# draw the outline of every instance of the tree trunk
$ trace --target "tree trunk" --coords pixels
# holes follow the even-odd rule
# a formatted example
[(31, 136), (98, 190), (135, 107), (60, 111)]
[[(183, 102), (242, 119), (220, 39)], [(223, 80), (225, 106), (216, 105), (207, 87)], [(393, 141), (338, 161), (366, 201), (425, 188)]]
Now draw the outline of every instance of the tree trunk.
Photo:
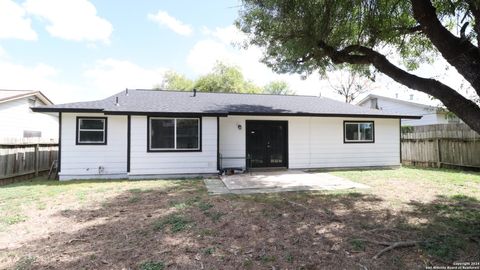
[(436, 80), (424, 78), (414, 75), (403, 70), (393, 64), (383, 55), (370, 48), (358, 45), (352, 45), (347, 47), (343, 50), (339, 51), (323, 42), (319, 42), (318, 45), (332, 61), (335, 64), (347, 63), (352, 64), (371, 64), (378, 70), (391, 78), (397, 82), (412, 89), (420, 91), (430, 95), (440, 100), (449, 110), (455, 114), (474, 130), (480, 134), (480, 107), (474, 102), (466, 98), (450, 87)]
[(452, 65), (471, 85), (474, 88), (478, 95), (480, 95), (480, 50), (465, 37), (458, 37), (454, 35), (447, 29), (441, 23), (437, 16), (435, 7), (432, 4), (430, 0), (411, 0), (414, 17), (420, 25), (423, 32), (442, 55), (448, 63)]
[(449, 110), (455, 114), (474, 130), (480, 134), (480, 107), (472, 101), (464, 97), (453, 89), (437, 80), (424, 78), (411, 74), (397, 67), (387, 60), (386, 57), (376, 52), (372, 59), (372, 64), (381, 72), (390, 77), (397, 82), (410, 88), (416, 90), (426, 93), (440, 100)]

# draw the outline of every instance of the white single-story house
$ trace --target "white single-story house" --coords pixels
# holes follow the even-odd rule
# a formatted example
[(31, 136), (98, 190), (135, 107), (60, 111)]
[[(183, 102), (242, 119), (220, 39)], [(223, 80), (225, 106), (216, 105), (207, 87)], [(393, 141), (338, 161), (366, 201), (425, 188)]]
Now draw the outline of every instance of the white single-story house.
[(306, 96), (218, 93), (147, 90), (126, 90), (103, 100), (36, 107), (32, 110), (39, 112), (59, 113), (60, 153), (60, 180), (95, 178), (145, 178), (210, 174), (216, 174), (224, 167), (275, 168), (289, 168), (302, 169), (401, 166), (400, 143), (400, 119), (420, 119), (417, 115), (391, 113), (338, 102), (324, 97)]
[(49, 114), (33, 112), (30, 107), (54, 104), (43, 94), (39, 91), (23, 90), (0, 90), (0, 140), (4, 140), (30, 138), (40, 138), (46, 140), (56, 140), (58, 137), (58, 115), (54, 113)]
[[(402, 126), (412, 126), (429, 125), (440, 124), (459, 123), (460, 119), (452, 114), (448, 114), (446, 110), (438, 106), (434, 106), (420, 103), (412, 100), (405, 100), (398, 98), (394, 98), (373, 94), (369, 94), (357, 103), (357, 105), (368, 108), (381, 110), (387, 112), (411, 115), (421, 115), (422, 119), (402, 119)], [(409, 97), (413, 99), (413, 94)]]

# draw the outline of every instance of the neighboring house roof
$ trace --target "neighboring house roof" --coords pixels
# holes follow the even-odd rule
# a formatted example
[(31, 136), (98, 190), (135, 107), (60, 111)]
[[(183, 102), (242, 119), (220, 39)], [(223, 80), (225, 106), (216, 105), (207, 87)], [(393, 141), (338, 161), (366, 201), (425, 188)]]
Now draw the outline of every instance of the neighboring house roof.
[(19, 99), (32, 96), (36, 96), (38, 98), (44, 102), (42, 103), (49, 105), (53, 105), (53, 102), (48, 99), (42, 92), (33, 90), (0, 90), (0, 103), (2, 103)]
[(417, 115), (403, 115), (376, 110), (348, 104), (323, 97), (286, 95), (250, 94), (198, 92), (194, 97), (193, 92), (179, 91), (149, 90), (127, 90), (102, 100), (35, 107), (33, 111), (44, 112), (102, 112), (108, 114), (144, 114), (181, 115), (194, 114), (223, 116), (230, 115), (282, 115), (305, 116), (335, 116), (358, 117), (406, 118), (418, 119), (422, 117)]
[(388, 100), (399, 103), (404, 104), (420, 107), (429, 109), (436, 110), (438, 109), (438, 107), (426, 104), (400, 99), (388, 97), (374, 94), (368, 94), (367, 96), (358, 102), (357, 101), (357, 105), (360, 105), (364, 103), (369, 100), (376, 98), (379, 99), (383, 99)]

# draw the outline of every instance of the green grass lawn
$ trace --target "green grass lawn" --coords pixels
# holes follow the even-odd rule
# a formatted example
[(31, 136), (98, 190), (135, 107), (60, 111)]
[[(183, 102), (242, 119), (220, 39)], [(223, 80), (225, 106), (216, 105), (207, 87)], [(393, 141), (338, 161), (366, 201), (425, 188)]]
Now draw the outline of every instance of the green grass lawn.
[(447, 169), (433, 169), (408, 167), (404, 167), (399, 169), (385, 170), (361, 170), (341, 171), (333, 172), (332, 174), (371, 186), (372, 188), (368, 192), (386, 195), (387, 194), (399, 196), (404, 195), (404, 200), (430, 200), (439, 195), (446, 196), (463, 195), (475, 198), (480, 199), (480, 172), (469, 172)]
[[(370, 189), (320, 192), (300, 192), (248, 195), (209, 196), (201, 180), (152, 180), (136, 181), (118, 180), (70, 181), (66, 182), (35, 180), (0, 187), (0, 268), (28, 269), (32, 268), (135, 269), (263, 269), (312, 269), (319, 265), (334, 269), (355, 269), (362, 265), (370, 269), (408, 269), (450, 264), (454, 261), (476, 261), (480, 252), (480, 173), (475, 173), (438, 169), (422, 169), (407, 167), (394, 170), (363, 170), (337, 171), (332, 174), (368, 185)], [(380, 243), (419, 240), (414, 247), (395, 249), (384, 254), (378, 259), (371, 258), (385, 247)]]
[(480, 183), (480, 172), (471, 172), (448, 169), (433, 169), (425, 168), (403, 167), (399, 169), (383, 170), (359, 170), (341, 171), (333, 172), (333, 174), (364, 183), (373, 183), (376, 181), (382, 181), (386, 179), (396, 179), (408, 181), (421, 182), (429, 181), (429, 183), (433, 183), (438, 186), (450, 188), (453, 186), (461, 186), (470, 183)]

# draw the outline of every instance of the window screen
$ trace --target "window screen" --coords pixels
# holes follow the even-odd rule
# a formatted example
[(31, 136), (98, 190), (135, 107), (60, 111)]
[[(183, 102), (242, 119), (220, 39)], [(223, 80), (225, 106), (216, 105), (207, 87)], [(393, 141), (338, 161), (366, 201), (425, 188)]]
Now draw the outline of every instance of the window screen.
[(373, 142), (374, 140), (374, 123), (372, 122), (345, 122), (344, 125), (344, 142)]
[(149, 139), (150, 141), (149, 150), (155, 151), (188, 150), (200, 150), (200, 118), (158, 118), (152, 117), (149, 121)]
[(77, 118), (77, 144), (106, 144), (106, 118)]

